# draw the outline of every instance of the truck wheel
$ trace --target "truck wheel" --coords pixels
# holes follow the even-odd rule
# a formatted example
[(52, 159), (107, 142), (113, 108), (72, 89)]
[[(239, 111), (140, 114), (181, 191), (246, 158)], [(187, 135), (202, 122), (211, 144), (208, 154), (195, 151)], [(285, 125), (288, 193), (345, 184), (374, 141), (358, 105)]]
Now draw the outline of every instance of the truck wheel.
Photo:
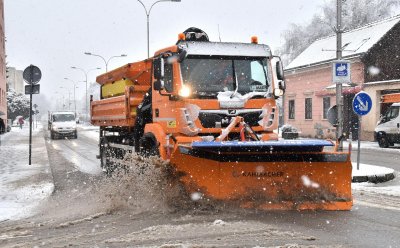
[(50, 131), (50, 136), (51, 140), (54, 140), (55, 138), (54, 132), (52, 131)]
[(158, 147), (158, 143), (155, 137), (152, 133), (146, 133), (140, 138), (139, 143), (140, 154), (145, 157), (155, 156), (159, 156), (160, 155)]
[(75, 131), (74, 135), (74, 139), (77, 139), (78, 137), (77, 131)]
[(384, 148), (388, 148), (389, 146), (389, 142), (385, 134), (381, 134), (378, 138), (378, 141), (379, 147)]

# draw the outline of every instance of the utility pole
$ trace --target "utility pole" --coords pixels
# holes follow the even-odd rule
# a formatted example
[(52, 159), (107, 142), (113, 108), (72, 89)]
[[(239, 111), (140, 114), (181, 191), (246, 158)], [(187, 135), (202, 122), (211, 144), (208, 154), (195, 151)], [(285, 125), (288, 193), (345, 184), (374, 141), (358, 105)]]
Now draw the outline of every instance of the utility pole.
[[(342, 24), (342, 0), (337, 0), (337, 15), (336, 36), (337, 40), (336, 57), (337, 61), (342, 59), (342, 31), (343, 33)], [(338, 124), (336, 134), (336, 138), (338, 139), (343, 133), (343, 111), (342, 90), (342, 84), (340, 83), (336, 83), (336, 101), (338, 113)], [(343, 144), (342, 139), (339, 144), (338, 150), (341, 151), (343, 150)]]

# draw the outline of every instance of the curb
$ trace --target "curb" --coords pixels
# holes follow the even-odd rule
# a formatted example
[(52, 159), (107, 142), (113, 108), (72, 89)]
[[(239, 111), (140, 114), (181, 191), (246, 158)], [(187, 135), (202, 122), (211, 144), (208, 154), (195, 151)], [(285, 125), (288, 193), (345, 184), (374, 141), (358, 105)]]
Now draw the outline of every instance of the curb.
[(387, 173), (389, 174), (378, 175), (360, 176), (356, 176), (352, 177), (352, 183), (358, 183), (365, 182), (376, 183), (374, 184), (386, 182), (394, 179), (395, 177), (394, 173)]
[(54, 180), (53, 173), (50, 166), (49, 159), (45, 137), (45, 132), (44, 128), (41, 128), (36, 135), (32, 137), (32, 161), (41, 161), (41, 165), (42, 164), (46, 167), (45, 171), (46, 175), (45, 179), (42, 181), (50, 182), (53, 186), (51, 191), (51, 195), (53, 193), (54, 189)]

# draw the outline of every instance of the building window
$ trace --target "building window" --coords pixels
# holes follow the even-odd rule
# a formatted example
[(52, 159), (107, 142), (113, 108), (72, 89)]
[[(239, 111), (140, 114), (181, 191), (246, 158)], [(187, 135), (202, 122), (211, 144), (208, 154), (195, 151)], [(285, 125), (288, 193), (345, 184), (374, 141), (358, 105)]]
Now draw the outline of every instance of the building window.
[(323, 119), (327, 119), (328, 114), (327, 116), (327, 114), (329, 109), (331, 105), (330, 104), (330, 97), (324, 97), (323, 100)]
[(312, 119), (312, 98), (305, 98), (305, 119)]
[(291, 119), (295, 119), (295, 100), (289, 100), (288, 105), (289, 112), (288, 113), (288, 118)]

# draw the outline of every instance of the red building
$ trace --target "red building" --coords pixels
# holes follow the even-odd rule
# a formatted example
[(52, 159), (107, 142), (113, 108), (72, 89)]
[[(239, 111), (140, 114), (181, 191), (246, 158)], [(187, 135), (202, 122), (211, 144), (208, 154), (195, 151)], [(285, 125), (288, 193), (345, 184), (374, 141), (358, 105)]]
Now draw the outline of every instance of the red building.
[(4, 24), (4, 4), (3, 0), (0, 0), (0, 133), (4, 132), (7, 124), (7, 102), (6, 91), (7, 93), (6, 86), (6, 71), (5, 50), (5, 45)]
[[(371, 23), (362, 27), (352, 30), (343, 33), (343, 59), (350, 61), (351, 65), (351, 82), (343, 87), (344, 117), (344, 133), (352, 133), (353, 137), (357, 138), (358, 117), (352, 112), (352, 100), (355, 94), (361, 90), (367, 91), (371, 95), (375, 109), (374, 112), (363, 118), (362, 139), (373, 139), (373, 130), (381, 112), (379, 105), (380, 95), (400, 91), (400, 44), (397, 39), (400, 35), (400, 15), (377, 22)], [(335, 129), (327, 120), (327, 110), (336, 103), (336, 88), (332, 81), (332, 64), (336, 57), (336, 36), (334, 35), (315, 41), (285, 68), (286, 82), (287, 87), (284, 102), (285, 123), (294, 126), (299, 129), (301, 137), (335, 138)], [(378, 87), (376, 82), (383, 82)]]

